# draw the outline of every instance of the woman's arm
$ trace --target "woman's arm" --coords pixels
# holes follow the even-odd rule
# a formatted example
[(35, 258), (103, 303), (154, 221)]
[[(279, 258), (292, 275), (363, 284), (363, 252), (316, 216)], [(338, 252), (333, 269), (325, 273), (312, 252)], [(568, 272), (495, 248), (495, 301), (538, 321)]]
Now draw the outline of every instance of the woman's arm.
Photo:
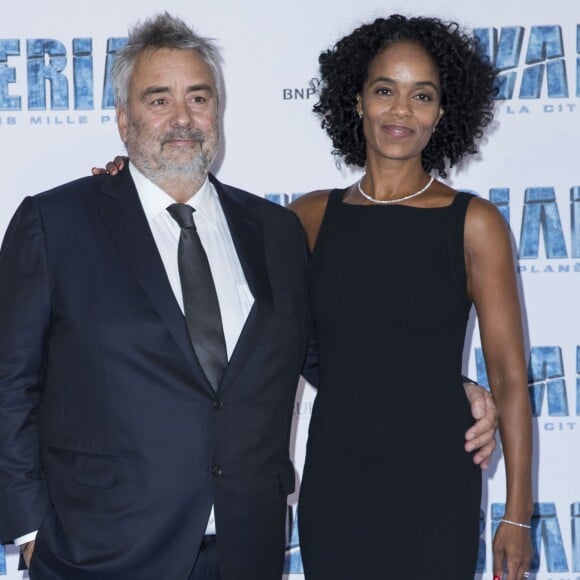
[[(465, 252), (469, 292), (477, 311), (482, 345), (489, 382), (499, 413), (499, 429), (505, 460), (507, 489), (505, 519), (528, 525), (532, 514), (531, 471), (531, 412), (528, 391), (521, 312), (515, 273), (513, 251), (508, 227), (498, 210), (489, 202), (473, 198), (468, 208), (465, 226)], [(494, 574), (501, 574), (505, 564), (510, 579), (520, 578), (529, 569), (532, 553), (529, 529), (511, 524), (501, 523), (494, 538)]]

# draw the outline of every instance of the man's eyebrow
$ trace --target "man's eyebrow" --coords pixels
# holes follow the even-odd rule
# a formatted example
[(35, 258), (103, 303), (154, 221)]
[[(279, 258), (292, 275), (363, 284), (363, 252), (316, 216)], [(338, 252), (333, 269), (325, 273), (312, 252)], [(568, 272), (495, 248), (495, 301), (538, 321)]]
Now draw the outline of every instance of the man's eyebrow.
[(169, 87), (165, 86), (151, 86), (144, 89), (141, 94), (141, 99), (143, 99), (149, 96), (156, 94), (160, 94), (169, 92)]
[(215, 92), (213, 88), (210, 84), (206, 83), (200, 83), (198, 84), (190, 85), (187, 90), (187, 92), (192, 92), (205, 91), (211, 93)]
[[(140, 95), (142, 99), (146, 98), (152, 95), (161, 94), (170, 92), (170, 88), (167, 86), (154, 86), (156, 85), (145, 88)], [(198, 84), (191, 85), (187, 87), (187, 93), (205, 91), (213, 94), (213, 88), (207, 83), (202, 83)]]

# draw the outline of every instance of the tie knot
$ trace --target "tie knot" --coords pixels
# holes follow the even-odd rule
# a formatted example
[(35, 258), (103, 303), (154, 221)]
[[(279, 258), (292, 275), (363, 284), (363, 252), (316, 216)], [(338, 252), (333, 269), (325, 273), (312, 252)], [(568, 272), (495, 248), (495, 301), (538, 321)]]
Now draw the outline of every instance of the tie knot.
[(175, 203), (166, 208), (169, 213), (178, 224), (182, 228), (194, 228), (193, 213), (195, 211), (194, 208), (187, 204), (179, 203)]

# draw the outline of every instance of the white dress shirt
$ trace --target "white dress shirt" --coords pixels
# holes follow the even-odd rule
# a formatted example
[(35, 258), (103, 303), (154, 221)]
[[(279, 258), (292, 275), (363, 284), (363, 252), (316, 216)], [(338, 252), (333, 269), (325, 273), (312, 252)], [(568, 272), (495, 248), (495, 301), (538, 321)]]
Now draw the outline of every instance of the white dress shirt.
[[(228, 359), (230, 358), (254, 301), (246, 280), (215, 188), (206, 177), (205, 182), (187, 203), (195, 209), (193, 216), (196, 228), (207, 256), (215, 285), (221, 314)], [(139, 197), (170, 283), (174, 295), (183, 313), (183, 299), (178, 264), (178, 246), (181, 229), (177, 223), (165, 209), (176, 201), (143, 175), (133, 164), (129, 162), (129, 170), (134, 181)], [(32, 532), (13, 540), (17, 546), (35, 539), (37, 532)], [(213, 505), (205, 534), (215, 534), (214, 510)]]
[[(246, 281), (216, 190), (207, 178), (202, 186), (187, 202), (195, 209), (193, 216), (196, 228), (207, 256), (216, 289), (222, 320), (228, 359), (230, 358), (254, 301)], [(178, 264), (178, 246), (181, 229), (166, 209), (176, 201), (145, 177), (131, 162), (128, 166), (137, 189), (139, 197), (177, 302), (183, 312), (183, 299)], [(213, 505), (205, 534), (216, 534)]]
[[(187, 203), (195, 209), (193, 216), (194, 222), (208, 259), (218, 298), (222, 320), (228, 358), (230, 358), (254, 301), (248, 286), (228, 228), (226, 218), (213, 185), (207, 179), (198, 191)], [(178, 246), (181, 229), (166, 209), (176, 201), (140, 173), (133, 164), (128, 165), (134, 181), (146, 216), (177, 302), (183, 312), (183, 299), (178, 264)]]

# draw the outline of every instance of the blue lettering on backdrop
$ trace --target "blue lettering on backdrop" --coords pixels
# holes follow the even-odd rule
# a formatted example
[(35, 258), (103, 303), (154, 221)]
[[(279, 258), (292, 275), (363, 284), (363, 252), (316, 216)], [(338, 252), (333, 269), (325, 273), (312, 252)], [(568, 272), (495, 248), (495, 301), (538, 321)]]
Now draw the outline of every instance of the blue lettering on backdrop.
[[(557, 24), (549, 26), (531, 26), (525, 60), (526, 66), (523, 71), (519, 97), (523, 99), (540, 99), (544, 76), (546, 76), (547, 96), (553, 98), (565, 98), (569, 96), (562, 30)], [(479, 49), (499, 69), (497, 99), (506, 100), (514, 97), (517, 74), (515, 70), (519, 64), (523, 45), (524, 28), (520, 26), (502, 27), (498, 41), (498, 30), (494, 28), (474, 28), (474, 35), (478, 42)], [(577, 61), (577, 83), (580, 73), (580, 62)], [(577, 96), (580, 96), (580, 89), (577, 85)]]
[(494, 63), (500, 74), (497, 79), (498, 87), (497, 99), (511, 99), (513, 96), (516, 78), (516, 72), (502, 72), (510, 69), (514, 69), (518, 66), (524, 30), (523, 27), (517, 27), (503, 27), (501, 30), (501, 35), (498, 42), (496, 28), (476, 28), (473, 32), (479, 46), (480, 52), (489, 58), (490, 62)]
[[(519, 245), (518, 258), (523, 259), (537, 259), (539, 255), (540, 230), (543, 235), (545, 254), (548, 259), (560, 259), (568, 257), (566, 245), (554, 187), (530, 187), (525, 189), (525, 195)], [(571, 205), (571, 211), (570, 253), (572, 258), (580, 258), (580, 186), (575, 186), (570, 189)], [(508, 223), (510, 223), (510, 188), (490, 188), (489, 193), (489, 200), (496, 205)], [(569, 271), (565, 268), (558, 271)]]
[(14, 67), (8, 67), (8, 56), (18, 56), (20, 53), (20, 44), (18, 39), (0, 39), (0, 110), (20, 110), (21, 106), (21, 100), (20, 96), (13, 96), (9, 95), (9, 89), (8, 85), (16, 81), (16, 71)]
[(46, 110), (46, 82), (50, 84), (51, 109), (60, 110), (67, 109), (69, 105), (68, 86), (68, 80), (62, 73), (67, 63), (66, 54), (66, 49), (61, 42), (51, 39), (28, 39), (27, 45), (28, 106), (29, 110)]
[[(61, 110), (70, 110), (70, 102), (69, 79), (72, 83), (75, 110), (93, 110), (95, 97), (93, 51), (93, 43), (91, 38), (75, 38), (72, 42), (72, 79), (67, 71), (67, 49), (63, 43), (54, 39), (34, 38), (26, 40), (27, 52), (26, 60), (27, 78), (27, 99), (28, 109), (32, 111)], [(21, 96), (10, 94), (9, 85), (16, 82), (16, 68), (8, 65), (8, 58), (20, 55), (20, 41), (16, 39), (0, 39), (0, 111), (18, 111), (22, 109), (22, 101)], [(126, 44), (127, 38), (108, 38), (105, 69), (102, 87), (102, 109), (112, 109), (115, 105), (110, 76), (116, 52)], [(50, 99), (47, 98), (47, 90), (50, 90)]]
[(94, 107), (93, 68), (92, 51), (92, 40), (88, 38), (73, 39), (73, 68), (75, 107), (76, 110), (92, 110)]
[(542, 230), (547, 258), (567, 258), (567, 252), (557, 205), (554, 188), (548, 187), (531, 187), (526, 189), (525, 196), (522, 225), (519, 249), (519, 255), (520, 259), (538, 258), (540, 226)]
[(510, 210), (509, 206), (510, 198), (510, 188), (491, 188), (489, 194), (489, 200), (497, 207), (501, 214), (509, 225), (510, 223)]
[(6, 556), (5, 547), (1, 545), (0, 546), (0, 575), (5, 575), (7, 574), (6, 567)]
[(545, 69), (547, 72), (547, 85), (549, 97), (563, 98), (568, 97), (568, 86), (565, 65), (563, 58), (564, 54), (562, 31), (560, 26), (532, 26), (526, 57), (526, 64), (535, 65), (529, 67), (524, 70), (520, 94), (520, 98), (530, 98), (535, 99), (540, 98), (542, 82)]
[(549, 416), (569, 416), (564, 368), (561, 348), (554, 346), (546, 346), (544, 347), (533, 347), (530, 352), (530, 358), (528, 368), (528, 379), (530, 386), (530, 398), (533, 416), (541, 416), (544, 394), (547, 393), (548, 412)]
[(110, 109), (115, 107), (114, 95), (111, 80), (111, 72), (116, 52), (122, 48), (127, 42), (127, 38), (110, 38), (107, 42), (107, 51), (104, 80), (103, 84), (102, 107), (104, 109)]

